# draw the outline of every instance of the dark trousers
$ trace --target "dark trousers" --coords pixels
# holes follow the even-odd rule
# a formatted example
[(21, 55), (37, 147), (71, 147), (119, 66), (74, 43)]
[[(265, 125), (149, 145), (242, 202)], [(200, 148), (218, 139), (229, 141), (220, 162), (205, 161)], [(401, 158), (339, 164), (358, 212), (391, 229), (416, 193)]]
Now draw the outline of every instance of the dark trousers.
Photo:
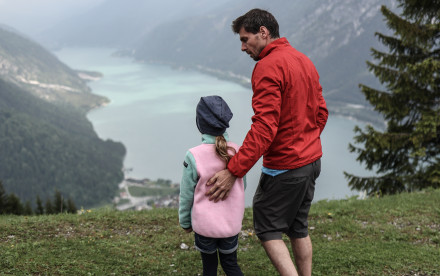
[(209, 254), (201, 252), (202, 261), (203, 265), (203, 275), (206, 276), (217, 275), (218, 259), (220, 259), (220, 263), (224, 272), (228, 276), (242, 276), (243, 274), (237, 262), (237, 250), (229, 254), (224, 254), (216, 251), (215, 253)]

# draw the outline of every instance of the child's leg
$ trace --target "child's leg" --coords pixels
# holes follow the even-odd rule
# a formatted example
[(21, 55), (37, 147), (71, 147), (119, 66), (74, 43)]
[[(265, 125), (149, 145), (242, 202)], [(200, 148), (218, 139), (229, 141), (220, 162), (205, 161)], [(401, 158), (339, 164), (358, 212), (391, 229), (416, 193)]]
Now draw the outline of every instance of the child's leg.
[(237, 262), (237, 251), (235, 251), (229, 254), (226, 254), (219, 252), (220, 258), (220, 262), (223, 269), (227, 276), (242, 276), (243, 274)]
[(234, 276), (243, 275), (243, 274), (237, 262), (238, 235), (234, 235), (236, 236), (225, 238), (219, 239), (218, 243), (219, 247), (220, 262), (223, 269), (227, 276)]
[(203, 265), (203, 276), (217, 276), (218, 260), (217, 252), (213, 253), (214, 254), (209, 254), (201, 252), (202, 261)]
[(195, 246), (197, 250), (201, 252), (202, 261), (203, 267), (203, 275), (206, 276), (217, 275), (218, 262), (217, 247), (217, 239), (213, 238), (206, 237), (195, 233)]

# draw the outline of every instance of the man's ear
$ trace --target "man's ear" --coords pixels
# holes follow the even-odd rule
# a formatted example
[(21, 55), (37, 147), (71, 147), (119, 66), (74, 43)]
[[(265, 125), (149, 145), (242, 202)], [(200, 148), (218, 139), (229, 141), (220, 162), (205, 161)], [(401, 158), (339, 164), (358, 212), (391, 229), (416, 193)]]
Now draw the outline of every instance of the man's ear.
[(262, 38), (267, 39), (265, 38), (270, 38), (270, 33), (268, 29), (264, 26), (260, 26), (260, 31)]

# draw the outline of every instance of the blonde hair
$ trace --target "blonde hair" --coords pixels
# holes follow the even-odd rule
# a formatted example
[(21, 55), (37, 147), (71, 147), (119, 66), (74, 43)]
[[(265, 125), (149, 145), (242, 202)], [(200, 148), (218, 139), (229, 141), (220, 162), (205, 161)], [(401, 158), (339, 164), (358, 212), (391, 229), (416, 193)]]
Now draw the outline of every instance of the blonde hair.
[(221, 136), (216, 136), (215, 144), (216, 150), (216, 152), (221, 159), (225, 161), (225, 167), (227, 166), (229, 162), (233, 155), (234, 154), (230, 154), (230, 149), (235, 155), (236, 151), (233, 147), (227, 145), (226, 139), (225, 139), (223, 135), (219, 135)]

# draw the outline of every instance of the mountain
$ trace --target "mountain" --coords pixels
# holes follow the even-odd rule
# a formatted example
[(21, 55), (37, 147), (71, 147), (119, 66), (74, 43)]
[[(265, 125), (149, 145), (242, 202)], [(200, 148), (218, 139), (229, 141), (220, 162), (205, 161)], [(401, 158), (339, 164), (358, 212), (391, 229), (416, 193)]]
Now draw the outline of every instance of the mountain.
[(86, 110), (101, 104), (107, 99), (92, 94), (85, 81), (78, 77), (78, 73), (62, 63), (54, 56), (38, 44), (8, 28), (0, 28), (0, 180), (8, 193), (14, 193), (22, 200), (28, 200), (34, 204), (37, 196), (43, 199), (52, 197), (55, 189), (73, 199), (78, 206), (93, 206), (111, 202), (123, 177), (122, 167), (126, 150), (122, 144), (110, 140), (104, 141), (99, 138), (85, 115)]
[(381, 48), (373, 33), (378, 32), (386, 33), (387, 29), (380, 11), (380, 5), (386, 5), (392, 9), (396, 9), (396, 0), (325, 0), (321, 1), (279, 0), (268, 1), (258, 0), (229, 1), (217, 2), (216, 6), (211, 6), (205, 1), (182, 1), (164, 0), (159, 4), (137, 0), (131, 1), (129, 6), (122, 0), (108, 0), (80, 18), (73, 19), (77, 24), (68, 23), (60, 25), (45, 33), (47, 40), (57, 41), (58, 45), (104, 46), (125, 49), (122, 53), (131, 55), (139, 61), (150, 62), (157, 62), (199, 70), (248, 85), (254, 62), (246, 55), (241, 52), (238, 36), (233, 34), (230, 27), (233, 20), (250, 9), (256, 7), (268, 10), (276, 17), (279, 23), (281, 36), (287, 37), (293, 46), (310, 57), (318, 69), (325, 96), (332, 114), (351, 116), (367, 121), (381, 120), (365, 100), (358, 87), (360, 82), (374, 87), (380, 85), (372, 74), (368, 72), (365, 61), (371, 60), (370, 47)]
[(372, 60), (369, 49), (382, 47), (374, 36), (375, 32), (388, 33), (379, 6), (384, 5), (396, 10), (396, 0), (324, 0), (320, 1), (280, 0), (265, 1), (261, 0), (217, 1), (216, 6), (211, 6), (205, 1), (183, 1), (165, 0), (160, 3), (137, 0), (131, 1), (129, 5), (120, 0), (108, 0), (80, 18), (72, 18), (72, 22), (60, 25), (45, 33), (47, 39), (57, 41), (58, 45), (103, 46), (122, 49), (121, 54), (133, 56), (138, 61), (163, 63), (175, 66), (201, 70), (219, 77), (236, 81), (248, 86), (254, 63), (246, 54), (241, 53), (238, 36), (233, 34), (230, 27), (233, 20), (254, 7), (265, 9), (274, 14), (280, 24), (280, 34), (288, 39), (294, 47), (308, 55), (315, 64), (320, 74), (325, 97), (328, 103), (331, 114), (353, 116), (365, 121), (381, 120), (364, 98), (358, 87), (360, 82), (373, 87), (381, 87), (374, 76), (367, 70), (366, 61)]
[(37, 96), (50, 102), (61, 104), (69, 104), (86, 111), (109, 101), (106, 98), (92, 94), (85, 80), (79, 77), (78, 73), (61, 62), (51, 53), (30, 38), (16, 32), (11, 28), (4, 27), (0, 26), (0, 77), (8, 81), (13, 83)]
[(233, 34), (230, 26), (233, 20), (246, 12), (253, 6), (268, 10), (277, 18), (280, 26), (280, 34), (288, 39), (292, 46), (308, 55), (315, 64), (321, 77), (321, 83), (324, 89), (324, 96), (328, 103), (331, 114), (350, 116), (366, 121), (380, 121), (360, 92), (358, 85), (362, 83), (372, 86), (379, 86), (373, 75), (367, 71), (366, 60), (371, 60), (370, 47), (380, 48), (380, 44), (374, 36), (375, 32), (387, 33), (387, 27), (383, 22), (380, 6), (385, 5), (395, 9), (395, 0), (367, 0), (357, 1), (341, 0), (307, 1), (274, 0), (269, 2), (258, 0), (239, 1), (235, 6), (214, 10), (202, 16), (190, 17), (158, 26), (139, 45), (134, 52), (134, 57), (138, 60), (150, 62), (159, 62), (199, 69), (226, 78), (234, 78), (242, 82), (244, 77), (250, 78), (255, 62), (240, 51), (240, 44), (238, 36)]

